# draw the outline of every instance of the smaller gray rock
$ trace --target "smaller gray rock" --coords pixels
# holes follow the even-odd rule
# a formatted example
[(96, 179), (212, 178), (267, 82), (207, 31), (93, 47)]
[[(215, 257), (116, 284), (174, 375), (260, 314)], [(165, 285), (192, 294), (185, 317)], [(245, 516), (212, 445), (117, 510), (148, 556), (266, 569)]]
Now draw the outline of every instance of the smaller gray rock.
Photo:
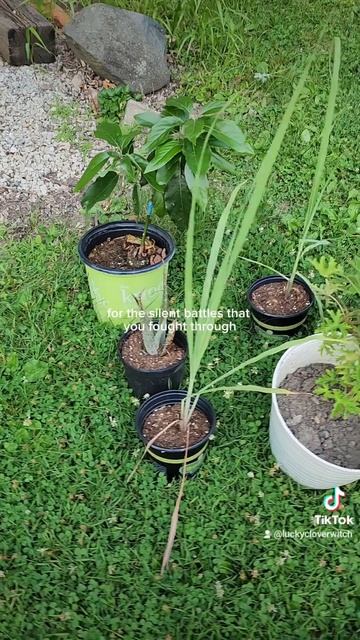
[(152, 112), (154, 111), (149, 108), (146, 103), (130, 99), (127, 102), (123, 119), (123, 124), (130, 125), (134, 124), (135, 120), (135, 116), (141, 113)]
[(159, 24), (148, 16), (99, 3), (84, 8), (76, 14), (73, 20), (64, 27), (64, 34), (69, 45), (78, 57), (85, 61), (99, 76), (111, 80), (116, 83), (129, 86), (132, 90), (146, 94), (160, 89), (170, 81), (170, 75), (166, 60), (166, 34)]

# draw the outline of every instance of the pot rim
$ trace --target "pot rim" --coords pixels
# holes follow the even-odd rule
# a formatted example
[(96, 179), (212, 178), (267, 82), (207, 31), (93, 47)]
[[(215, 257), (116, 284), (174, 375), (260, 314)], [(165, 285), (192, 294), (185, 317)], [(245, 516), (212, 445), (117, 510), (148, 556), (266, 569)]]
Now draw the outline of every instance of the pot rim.
[[(343, 471), (353, 472), (358, 475), (360, 473), (360, 469), (348, 467), (343, 467), (327, 461), (315, 454), (309, 449), (303, 445), (299, 439), (295, 437), (282, 415), (277, 400), (277, 394), (273, 393), (272, 396), (272, 402), (280, 420), (282, 425), (286, 430), (294, 442), (296, 442), (302, 450), (308, 453), (312, 458), (337, 471)], [(291, 347), (284, 352), (278, 361), (273, 374), (272, 383), (273, 388), (278, 386), (279, 382), (277, 379), (283, 360), (288, 353), (299, 347), (306, 347), (317, 342), (322, 342), (323, 338), (322, 334), (314, 334), (314, 339), (313, 341), (310, 341), (301, 345)], [(329, 358), (328, 364), (332, 364), (335, 362)], [(315, 340), (316, 335), (317, 341)]]
[(137, 275), (158, 269), (168, 263), (172, 258), (176, 251), (176, 247), (175, 242), (171, 234), (166, 230), (156, 225), (152, 224), (148, 226), (148, 235), (153, 239), (162, 238), (169, 248), (168, 254), (162, 262), (152, 265), (145, 266), (138, 269), (120, 270), (122, 269), (112, 269), (92, 263), (88, 258), (85, 251), (84, 244), (89, 238), (99, 236), (99, 242), (95, 243), (94, 247), (106, 238), (107, 232), (111, 232), (114, 228), (119, 230), (119, 234), (113, 237), (120, 237), (129, 231), (134, 235), (141, 236), (145, 225), (134, 221), (119, 220), (99, 225), (88, 230), (80, 239), (78, 245), (78, 253), (81, 261), (87, 266), (98, 271), (112, 275)]
[(260, 286), (269, 282), (274, 282), (287, 280), (283, 276), (277, 275), (272, 275), (268, 276), (263, 276), (252, 283), (248, 289), (247, 294), (247, 300), (249, 305), (252, 310), (268, 318), (279, 319), (295, 319), (306, 313), (308, 313), (314, 304), (314, 295), (308, 284), (301, 278), (297, 276), (295, 277), (294, 282), (302, 285), (310, 297), (310, 303), (308, 306), (301, 310), (291, 314), (279, 315), (260, 310), (251, 300), (251, 294)]
[[(170, 393), (178, 395), (180, 401), (186, 396), (186, 390), (171, 390), (169, 391), (164, 391), (154, 395), (147, 399), (139, 408), (135, 417), (136, 420), (137, 432), (139, 436), (145, 445), (148, 445), (149, 441), (143, 436), (144, 419), (141, 420), (141, 426), (138, 426), (140, 416), (139, 414), (143, 412), (146, 404), (150, 402), (161, 395), (165, 396)], [(210, 429), (207, 435), (197, 442), (190, 445), (188, 451), (190, 451), (194, 448), (197, 448), (206, 443), (216, 430), (216, 416), (212, 405), (206, 398), (200, 397), (197, 403), (196, 408), (205, 413), (198, 405), (199, 402), (208, 406), (212, 413), (212, 419), (209, 419), (207, 415), (205, 414), (210, 423)], [(150, 448), (162, 453), (177, 453), (181, 454), (185, 452), (185, 447), (170, 448), (162, 447), (153, 443)], [(177, 400), (171, 402), (164, 401), (164, 404), (158, 406), (164, 406), (168, 404), (175, 404), (179, 401)]]
[(118, 356), (123, 365), (125, 365), (130, 368), (135, 372), (152, 374), (163, 373), (171, 370), (176, 368), (184, 363), (187, 357), (188, 353), (188, 345), (186, 335), (185, 333), (179, 330), (175, 331), (174, 340), (176, 335), (180, 335), (185, 338), (184, 355), (181, 359), (169, 366), (157, 369), (145, 369), (135, 368), (132, 364), (125, 361), (122, 355), (122, 347), (131, 333), (135, 333), (135, 331), (140, 331), (139, 327), (138, 329), (128, 329), (121, 337), (117, 345), (117, 350)]

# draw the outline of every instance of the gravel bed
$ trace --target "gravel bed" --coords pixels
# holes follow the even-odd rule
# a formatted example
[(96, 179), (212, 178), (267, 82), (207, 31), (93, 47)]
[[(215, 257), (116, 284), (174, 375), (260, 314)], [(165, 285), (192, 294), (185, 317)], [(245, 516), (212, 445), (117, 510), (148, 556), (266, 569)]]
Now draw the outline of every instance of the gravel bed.
[[(92, 134), (96, 122), (90, 108), (88, 95), (83, 89), (87, 72), (79, 62), (65, 66), (69, 53), (60, 51), (55, 63), (46, 65), (36, 65), (17, 67), (9, 66), (0, 60), (0, 211), (0, 223), (5, 224), (18, 234), (26, 233), (34, 215), (42, 222), (62, 220), (74, 226), (82, 226), (83, 220), (80, 211), (79, 195), (73, 193), (73, 186), (88, 162), (82, 146), (87, 141), (93, 141)], [(90, 152), (91, 156), (101, 147), (102, 143), (98, 142)], [(66, 133), (70, 140), (64, 140)]]
[[(63, 36), (57, 33), (57, 58), (54, 64), (16, 67), (8, 65), (0, 59), (0, 224), (6, 225), (13, 235), (19, 236), (27, 234), (31, 229), (34, 222), (47, 223), (64, 221), (67, 225), (81, 228), (84, 224), (79, 195), (74, 193), (73, 187), (92, 156), (107, 145), (101, 141), (97, 141), (92, 135), (96, 125), (95, 116), (98, 90), (103, 87), (103, 81), (68, 49)], [(144, 102), (152, 108), (160, 110), (167, 97), (175, 92), (176, 84), (170, 83), (167, 87), (144, 98)]]

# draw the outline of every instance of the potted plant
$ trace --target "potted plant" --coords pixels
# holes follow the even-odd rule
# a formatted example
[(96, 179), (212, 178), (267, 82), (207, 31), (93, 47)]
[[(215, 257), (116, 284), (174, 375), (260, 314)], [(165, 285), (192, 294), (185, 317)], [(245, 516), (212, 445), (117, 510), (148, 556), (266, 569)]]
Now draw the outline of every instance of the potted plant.
[(325, 168), (325, 164), (334, 117), (336, 97), (339, 83), (340, 53), (340, 40), (335, 37), (333, 69), (330, 89), (318, 156), (311, 190), (304, 221), (303, 231), (299, 243), (291, 275), (288, 277), (268, 267), (275, 275), (268, 275), (257, 280), (250, 286), (247, 296), (252, 318), (257, 329), (276, 336), (293, 335), (304, 324), (313, 305), (314, 299), (313, 291), (304, 277), (298, 274), (299, 263), (304, 254), (314, 247), (323, 243), (309, 239), (309, 230), (320, 203), (324, 189), (321, 184)]
[(273, 396), (270, 423), (270, 437), (271, 449), (281, 468), (293, 479), (308, 488), (325, 489), (343, 485), (360, 479), (360, 318), (359, 311), (350, 311), (334, 295), (340, 291), (347, 296), (360, 295), (360, 264), (359, 259), (345, 271), (332, 259), (323, 258), (313, 263), (326, 278), (325, 286), (318, 291), (337, 304), (337, 310), (329, 310), (320, 327), (320, 334), (311, 342), (291, 347), (280, 358), (273, 375), (273, 386), (281, 385), (290, 390), (307, 392), (280, 398)]
[[(203, 396), (220, 391), (244, 391), (291, 394), (286, 390), (239, 384), (224, 386), (223, 381), (246, 367), (296, 344), (313, 339), (308, 338), (279, 345), (241, 363), (202, 388), (195, 391), (198, 372), (213, 332), (213, 326), (207, 323), (202, 330), (195, 332), (191, 320), (194, 308), (193, 291), (193, 264), (195, 215), (199, 200), (198, 185), (198, 174), (195, 175), (187, 234), (184, 283), (186, 308), (189, 312), (186, 317), (186, 331), (189, 355), (189, 382), (186, 390), (164, 392), (155, 395), (144, 402), (139, 409), (136, 418), (136, 430), (146, 446), (143, 456), (147, 453), (168, 472), (170, 478), (178, 473), (181, 477), (179, 492), (172, 517), (168, 541), (162, 564), (162, 572), (166, 569), (174, 542), (180, 505), (187, 476), (195, 472), (202, 460), (205, 450), (215, 431), (215, 417), (213, 407)], [(199, 308), (209, 310), (212, 317), (216, 317), (226, 285), (236, 261), (243, 247), (263, 196), (270, 175), (296, 104), (305, 82), (313, 57), (311, 56), (296, 87), (271, 144), (256, 174), (243, 214), (239, 216), (226, 245), (226, 229), (230, 212), (238, 195), (240, 184), (235, 188), (219, 219), (214, 235), (204, 280)], [(141, 461), (140, 459), (130, 477), (134, 474)]]
[[(218, 153), (221, 149), (232, 149), (242, 155), (252, 154), (252, 150), (236, 123), (223, 117), (224, 103), (214, 102), (197, 109), (188, 97), (179, 97), (168, 100), (161, 114), (150, 112), (136, 115), (137, 125), (130, 127), (107, 121), (99, 122), (94, 136), (109, 143), (110, 148), (97, 154), (91, 161), (75, 187), (77, 191), (85, 190), (81, 203), (87, 212), (93, 212), (95, 207), (113, 194), (121, 181), (132, 185), (132, 207), (137, 221), (116, 221), (95, 227), (86, 233), (79, 243), (79, 255), (86, 268), (94, 307), (100, 320), (125, 325), (136, 307), (135, 300), (140, 294), (148, 309), (158, 309), (162, 293), (162, 283), (166, 277), (168, 264), (175, 252), (174, 241), (169, 233), (151, 223), (155, 217), (162, 218), (166, 213), (181, 230), (186, 229), (195, 175), (198, 171), (198, 206), (204, 210), (207, 202), (208, 174), (211, 167), (234, 172), (234, 167)], [(140, 144), (146, 130), (145, 143)]]
[(137, 299), (139, 310), (140, 322), (129, 328), (121, 338), (118, 345), (118, 355), (123, 367), (126, 379), (134, 394), (139, 398), (156, 394), (167, 390), (180, 388), (185, 372), (187, 349), (187, 342), (185, 334), (181, 330), (176, 330), (173, 319), (177, 315), (168, 310), (167, 299), (167, 287), (165, 282), (163, 288), (163, 298), (162, 307), (156, 311), (148, 311), (144, 308), (141, 298)]

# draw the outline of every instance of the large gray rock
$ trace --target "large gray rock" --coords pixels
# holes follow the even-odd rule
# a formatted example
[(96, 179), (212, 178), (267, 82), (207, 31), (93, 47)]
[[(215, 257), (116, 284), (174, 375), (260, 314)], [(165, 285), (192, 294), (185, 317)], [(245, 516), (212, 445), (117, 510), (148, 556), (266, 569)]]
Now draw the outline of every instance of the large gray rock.
[(67, 26), (63, 29), (68, 43), (78, 57), (84, 60), (99, 76), (120, 84), (128, 85), (132, 90), (141, 92), (145, 94), (158, 90), (170, 81), (170, 74), (166, 62), (166, 39), (164, 31), (160, 25), (148, 16), (102, 4), (94, 4), (81, 10)]

